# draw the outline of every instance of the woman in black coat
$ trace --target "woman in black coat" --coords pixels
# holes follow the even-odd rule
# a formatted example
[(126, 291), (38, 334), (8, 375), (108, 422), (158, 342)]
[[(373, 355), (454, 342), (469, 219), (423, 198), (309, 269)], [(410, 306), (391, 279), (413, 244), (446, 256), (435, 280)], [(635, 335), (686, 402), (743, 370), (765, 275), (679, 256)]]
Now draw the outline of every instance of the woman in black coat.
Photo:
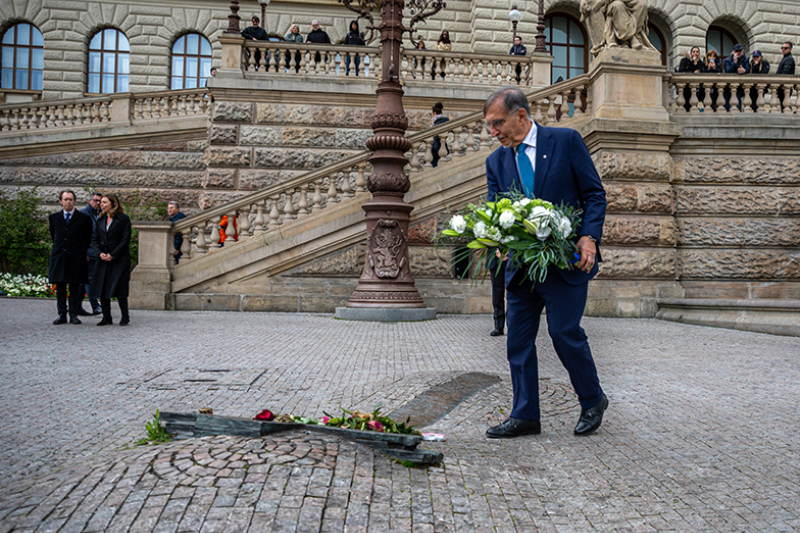
[(124, 326), (130, 323), (128, 304), (131, 258), (130, 254), (131, 222), (128, 216), (123, 213), (123, 208), (115, 194), (109, 194), (102, 197), (100, 205), (102, 213), (96, 222), (96, 228), (92, 237), (92, 246), (98, 257), (92, 279), (91, 291), (100, 296), (103, 319), (96, 325), (101, 326), (112, 324), (110, 298), (117, 297), (121, 313), (120, 325)]

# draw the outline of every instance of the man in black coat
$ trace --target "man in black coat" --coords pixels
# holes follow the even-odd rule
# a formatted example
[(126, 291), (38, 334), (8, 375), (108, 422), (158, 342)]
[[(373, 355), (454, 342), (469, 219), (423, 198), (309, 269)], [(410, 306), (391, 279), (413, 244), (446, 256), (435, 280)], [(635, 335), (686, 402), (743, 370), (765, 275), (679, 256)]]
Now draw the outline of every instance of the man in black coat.
[[(322, 30), (318, 21), (313, 19), (311, 24), (312, 30), (307, 36), (306, 41), (307, 43), (324, 44), (332, 44), (330, 38), (326, 32)], [(315, 62), (320, 64), (322, 57), (318, 51), (315, 55)]]
[[(88, 252), (89, 263), (88, 268), (88, 283), (83, 286), (88, 297), (93, 313), (83, 312), (78, 314), (92, 314), (97, 315), (101, 313), (101, 308), (96, 295), (92, 294), (90, 289), (92, 274), (96, 264), (97, 256), (90, 245)], [(89, 216), (93, 222), (92, 226), (94, 231), (96, 221), (100, 214), (99, 206), (102, 195), (98, 192), (94, 192), (90, 198), (87, 206), (79, 211)]]
[[(248, 40), (263, 41), (267, 41), (269, 38), (267, 33), (264, 29), (260, 27), (260, 20), (258, 16), (253, 16), (251, 21), (253, 26), (244, 29), (241, 33), (242, 37)], [(261, 54), (260, 50), (255, 50), (255, 55), (254, 59), (255, 63), (255, 70), (258, 70), (261, 59)], [(246, 55), (249, 60), (249, 50), (246, 49)], [(267, 54), (267, 60), (268, 62), (269, 57)], [(269, 70), (267, 63), (267, 71)]]
[[(781, 51), (783, 56), (776, 72), (777, 75), (795, 75), (796, 64), (792, 54), (793, 44), (787, 41), (781, 47)], [(786, 94), (782, 88), (778, 88), (777, 93), (777, 98), (782, 108), (783, 108), (783, 102)], [(789, 90), (791, 97), (791, 87)]]
[[(65, 190), (60, 193), (59, 201), (63, 209), (49, 216), (49, 231), (53, 241), (49, 269), (49, 282), (56, 284), (57, 307), (58, 317), (53, 323), (58, 325), (66, 323), (68, 310), (71, 324), (81, 324), (78, 316), (83, 296), (83, 284), (88, 283), (88, 250), (91, 243), (93, 222), (89, 216), (75, 209), (75, 193), (70, 190)], [(67, 305), (67, 285), (69, 286), (69, 309)]]

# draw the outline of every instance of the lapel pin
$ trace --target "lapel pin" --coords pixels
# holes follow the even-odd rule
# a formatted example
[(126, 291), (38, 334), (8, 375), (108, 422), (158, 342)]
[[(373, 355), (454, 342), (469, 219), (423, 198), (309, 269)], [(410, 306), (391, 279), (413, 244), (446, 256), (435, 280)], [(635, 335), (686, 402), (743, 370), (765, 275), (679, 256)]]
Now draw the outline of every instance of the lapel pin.
[(547, 157), (547, 155), (543, 155), (543, 158), (546, 159)]

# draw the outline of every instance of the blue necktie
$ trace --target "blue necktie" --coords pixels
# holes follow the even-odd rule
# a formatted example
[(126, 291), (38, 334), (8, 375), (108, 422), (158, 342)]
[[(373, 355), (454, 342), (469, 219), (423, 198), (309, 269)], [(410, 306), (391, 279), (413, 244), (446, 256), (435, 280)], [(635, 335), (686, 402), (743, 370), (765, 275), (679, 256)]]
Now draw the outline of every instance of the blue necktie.
[(521, 182), (525, 196), (529, 198), (534, 198), (534, 186), (535, 174), (530, 160), (525, 151), (527, 145), (523, 143), (517, 147), (517, 160), (520, 177)]
[(71, 213), (65, 213), (66, 224), (68, 225), (71, 217)]

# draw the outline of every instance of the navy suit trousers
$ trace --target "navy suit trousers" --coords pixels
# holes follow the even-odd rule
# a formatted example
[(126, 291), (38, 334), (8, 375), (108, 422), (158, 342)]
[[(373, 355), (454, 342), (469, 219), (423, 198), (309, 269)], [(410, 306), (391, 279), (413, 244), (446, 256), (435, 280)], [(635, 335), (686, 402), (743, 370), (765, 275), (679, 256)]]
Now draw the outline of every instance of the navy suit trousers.
[(559, 359), (567, 371), (582, 408), (587, 409), (599, 404), (603, 394), (586, 335), (580, 324), (587, 298), (588, 283), (569, 285), (552, 267), (544, 283), (536, 283), (531, 291), (531, 282), (518, 283), (514, 279), (507, 285), (507, 320), (508, 324), (507, 353), (513, 383), (513, 408), (511, 417), (529, 420), (540, 420), (538, 380), (538, 363), (536, 345), (542, 310), (546, 309), (548, 331)]

